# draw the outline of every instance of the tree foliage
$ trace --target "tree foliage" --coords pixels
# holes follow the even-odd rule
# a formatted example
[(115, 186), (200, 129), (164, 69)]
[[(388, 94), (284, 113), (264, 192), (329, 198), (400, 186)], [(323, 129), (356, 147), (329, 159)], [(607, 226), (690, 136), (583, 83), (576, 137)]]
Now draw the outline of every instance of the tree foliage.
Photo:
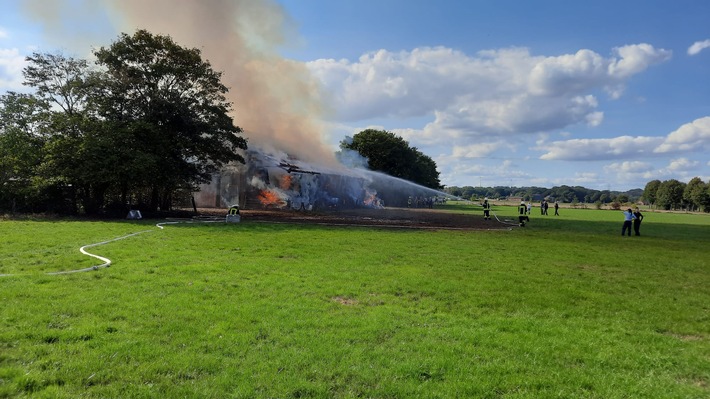
[(656, 204), (657, 198), (657, 193), (658, 189), (661, 184), (661, 180), (652, 180), (646, 184), (644, 189), (643, 196), (644, 200), (651, 205)]
[(226, 99), (227, 88), (221, 83), (221, 73), (213, 70), (209, 62), (202, 60), (200, 50), (181, 47), (168, 36), (153, 35), (143, 29), (131, 36), (124, 34), (109, 47), (95, 51), (98, 65), (105, 67), (102, 82), (102, 91), (96, 102), (99, 114), (113, 122), (110, 128), (119, 132), (130, 145), (130, 152), (116, 155), (127, 163), (117, 179), (123, 195), (138, 183), (150, 189), (150, 203), (152, 208), (169, 206), (172, 193), (179, 189), (192, 189), (198, 183), (206, 182), (212, 173), (227, 162), (245, 162), (236, 150), (246, 148), (246, 141), (236, 134), (241, 132), (229, 115), (232, 106)]
[(168, 37), (139, 30), (132, 35), (122, 34), (112, 45), (94, 51), (97, 67), (92, 69), (86, 60), (75, 59), (59, 54), (35, 53), (27, 57), (28, 65), (24, 70), (25, 84), (36, 90), (33, 95), (7, 94), (1, 98), (0, 154), (25, 154), (20, 157), (4, 157), (0, 169), (1, 184), (24, 179), (42, 181), (40, 185), (62, 196), (61, 201), (68, 202), (88, 213), (100, 212), (110, 204), (143, 203), (148, 209), (169, 209), (174, 194), (182, 190), (189, 191), (209, 179), (211, 173), (229, 162), (245, 162), (237, 150), (246, 149), (246, 142), (230, 116), (231, 105), (226, 99), (227, 88), (221, 83), (221, 73), (214, 70), (197, 49), (184, 48)]
[(667, 210), (675, 210), (681, 208), (683, 201), (683, 195), (685, 187), (685, 184), (675, 179), (671, 179), (662, 182), (659, 186), (656, 195), (657, 205)]
[(24, 208), (30, 208), (36, 198), (39, 187), (36, 177), (44, 155), (45, 134), (47, 130), (46, 116), (48, 107), (34, 96), (9, 92), (0, 97), (0, 189), (0, 207), (13, 210), (17, 207)]
[(382, 172), (392, 176), (404, 179), (432, 189), (442, 189), (436, 163), (428, 156), (419, 151), (416, 147), (410, 147), (408, 142), (391, 132), (381, 130), (367, 129), (358, 133), (351, 138), (341, 141), (340, 146), (342, 152), (349, 151), (355, 151), (367, 160), (367, 165), (369, 169)]
[(685, 187), (683, 194), (683, 199), (689, 206), (692, 210), (707, 209), (710, 199), (708, 192), (709, 187), (698, 176), (689, 181)]

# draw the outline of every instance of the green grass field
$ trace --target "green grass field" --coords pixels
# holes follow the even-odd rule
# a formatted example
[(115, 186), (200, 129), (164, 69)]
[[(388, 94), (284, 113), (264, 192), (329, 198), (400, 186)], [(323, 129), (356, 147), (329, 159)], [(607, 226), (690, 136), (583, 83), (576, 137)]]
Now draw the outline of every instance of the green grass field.
[[(690, 398), (710, 398), (710, 215), (646, 213), (641, 237), (621, 237), (622, 214), (618, 211), (560, 209), (561, 216), (542, 217), (535, 208), (528, 226), (507, 231), (427, 231), (264, 223), (171, 225), (160, 231), (149, 221), (0, 220), (0, 274), (13, 274), (0, 280), (0, 397), (55, 398)], [(114, 260), (110, 269), (56, 276), (45, 273), (82, 268), (102, 263), (78, 252), (78, 247), (145, 230), (151, 231), (88, 250)], [(447, 211), (480, 214), (480, 208), (451, 203)], [(513, 219), (514, 207), (493, 207), (499, 218)]]

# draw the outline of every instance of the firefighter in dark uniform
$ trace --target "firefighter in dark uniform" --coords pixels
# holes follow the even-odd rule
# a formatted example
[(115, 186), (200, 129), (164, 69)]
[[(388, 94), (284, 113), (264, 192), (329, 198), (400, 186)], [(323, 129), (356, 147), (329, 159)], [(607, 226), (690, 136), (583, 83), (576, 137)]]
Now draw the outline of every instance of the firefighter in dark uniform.
[(526, 220), (527, 221), (529, 221), (529, 216), (527, 216), (527, 207), (524, 201), (521, 201), (521, 202), (518, 208), (519, 218), (519, 226), (524, 228)]
[(487, 198), (485, 198), (483, 204), (482, 204), (484, 216), (484, 220), (490, 220), (490, 209), (491, 207), (489, 203)]

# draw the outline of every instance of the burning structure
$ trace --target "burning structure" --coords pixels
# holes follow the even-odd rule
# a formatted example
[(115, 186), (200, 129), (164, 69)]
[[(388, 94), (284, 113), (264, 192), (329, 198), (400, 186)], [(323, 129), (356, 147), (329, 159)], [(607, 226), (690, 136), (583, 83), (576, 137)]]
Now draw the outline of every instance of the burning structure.
[(383, 200), (377, 196), (377, 191), (371, 187), (372, 181), (364, 171), (311, 165), (301, 161), (284, 156), (271, 155), (262, 151), (250, 149), (245, 153), (245, 165), (230, 165), (214, 176), (211, 183), (202, 185), (199, 192), (195, 194), (195, 201), (198, 207), (225, 207), (229, 204), (236, 204), (245, 209), (262, 209), (266, 208), (304, 210), (351, 208), (365, 207), (374, 208), (383, 207)]
[(311, 164), (283, 155), (273, 155), (260, 150), (250, 149), (243, 155), (246, 161), (245, 165), (231, 165), (215, 175), (209, 184), (202, 185), (199, 192), (195, 193), (195, 202), (198, 207), (210, 207), (225, 208), (233, 203), (244, 209), (329, 210), (363, 208), (384, 208), (385, 204), (392, 207), (421, 206), (422, 202), (427, 201), (431, 204), (448, 196), (444, 193), (384, 174), (363, 169), (317, 165)]

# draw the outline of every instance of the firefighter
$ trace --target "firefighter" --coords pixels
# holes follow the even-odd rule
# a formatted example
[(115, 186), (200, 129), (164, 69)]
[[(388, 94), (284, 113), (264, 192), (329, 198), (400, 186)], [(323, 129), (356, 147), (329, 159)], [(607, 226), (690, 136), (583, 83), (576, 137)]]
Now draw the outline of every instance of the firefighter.
[(519, 216), (519, 224), (520, 228), (525, 226), (525, 222), (528, 221), (529, 223), (529, 216), (526, 215), (527, 211), (527, 207), (524, 201), (521, 201), (521, 202), (518, 208)]
[(487, 198), (485, 198), (482, 205), (483, 208), (484, 220), (490, 220), (490, 207), (491, 209), (490, 203), (489, 203)]

